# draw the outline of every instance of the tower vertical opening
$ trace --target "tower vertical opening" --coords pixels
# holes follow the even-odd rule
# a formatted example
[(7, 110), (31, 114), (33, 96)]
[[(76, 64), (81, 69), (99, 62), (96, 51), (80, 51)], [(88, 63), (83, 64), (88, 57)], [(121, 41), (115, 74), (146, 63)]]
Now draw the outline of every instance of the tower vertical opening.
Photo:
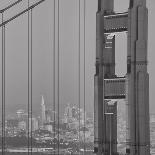
[(125, 76), (125, 75), (127, 72), (126, 62), (127, 60), (127, 37), (126, 33), (118, 33), (120, 34), (116, 35), (115, 46), (116, 53), (115, 58), (116, 67), (115, 69), (116, 75), (120, 77)]
[[(115, 74), (119, 77), (124, 77), (126, 75), (127, 71), (127, 38), (127, 34), (123, 32), (121, 32), (115, 36), (115, 65), (116, 63), (115, 70)], [(117, 147), (117, 151), (120, 153), (125, 153), (126, 151), (126, 128), (127, 120), (126, 111), (127, 113), (126, 104), (126, 99), (120, 99), (118, 100), (117, 101), (117, 143), (118, 143)]]
[(114, 11), (117, 12), (127, 12), (129, 7), (129, 1), (131, 0), (114, 0)]

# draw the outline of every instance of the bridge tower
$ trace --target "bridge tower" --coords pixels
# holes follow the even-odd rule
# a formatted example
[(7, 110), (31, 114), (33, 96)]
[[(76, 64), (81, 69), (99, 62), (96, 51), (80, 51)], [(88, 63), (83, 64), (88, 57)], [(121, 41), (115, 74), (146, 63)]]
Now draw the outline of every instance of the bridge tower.
[[(150, 155), (150, 141), (149, 118), (149, 76), (147, 70), (147, 51), (148, 29), (148, 11), (146, 7), (146, 0), (130, 0), (129, 5), (128, 12), (120, 13), (114, 13), (114, 0), (98, 0), (98, 10), (96, 14), (96, 73), (94, 78), (95, 82), (94, 91), (95, 98), (94, 103), (94, 113), (95, 127), (94, 136), (95, 134), (94, 142), (95, 146), (94, 151), (96, 155), (111, 155), (117, 154), (117, 149), (109, 150), (117, 147), (114, 146), (110, 147), (109, 146), (108, 140), (111, 141), (111, 139), (107, 139), (108, 134), (112, 135), (110, 132), (109, 125), (110, 123), (117, 123), (117, 121), (110, 122), (109, 124), (107, 122), (107, 116), (109, 121), (113, 120), (109, 118), (115, 115), (107, 115), (107, 107), (106, 100), (109, 99), (114, 99), (125, 98), (128, 106), (128, 121), (127, 144), (126, 153), (130, 155)], [(119, 32), (123, 32), (127, 33), (127, 41), (128, 45), (127, 50), (127, 74), (123, 77), (117, 77), (115, 73), (115, 33)], [(111, 125), (116, 127), (116, 124)], [(113, 109), (114, 112), (117, 109)], [(111, 138), (116, 139), (116, 137)], [(117, 136), (117, 134), (113, 135)]]

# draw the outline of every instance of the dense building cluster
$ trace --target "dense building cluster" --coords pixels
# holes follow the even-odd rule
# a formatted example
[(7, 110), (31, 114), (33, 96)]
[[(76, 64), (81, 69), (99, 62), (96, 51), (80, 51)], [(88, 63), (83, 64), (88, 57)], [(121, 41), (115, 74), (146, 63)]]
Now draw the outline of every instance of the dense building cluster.
[[(56, 150), (59, 144), (59, 149), (64, 149), (69, 150), (75, 152), (83, 151), (84, 147), (92, 152), (94, 147), (94, 122), (93, 118), (89, 118), (84, 110), (78, 107), (71, 104), (66, 104), (63, 115), (59, 119), (59, 125), (58, 122), (58, 116), (56, 111), (53, 111), (53, 109), (46, 106), (45, 102), (42, 96), (41, 105), (41, 109), (39, 117), (32, 115), (32, 119), (28, 117), (28, 113), (21, 109), (17, 110), (15, 116), (10, 118), (7, 118), (5, 123), (6, 125), (5, 130), (6, 128), (6, 146), (8, 149), (13, 147), (18, 148), (26, 148), (28, 139), (28, 130), (29, 132), (29, 137), (32, 141), (33, 146), (32, 146), (35, 151), (36, 147), (39, 151), (46, 151), (42, 148), (49, 148), (49, 150), (55, 146)], [(126, 121), (126, 106), (123, 100), (120, 102), (114, 102), (117, 106), (117, 110), (116, 114), (117, 120), (117, 148), (118, 152), (125, 153), (126, 145), (126, 130), (127, 126)], [(151, 151), (153, 152), (155, 149), (155, 116), (151, 114), (150, 120), (151, 136)], [(0, 139), (2, 134), (1, 127), (0, 123)], [(109, 108), (111, 107), (113, 102), (108, 101), (108, 104), (111, 105)], [(31, 135), (32, 135), (32, 139), (31, 139)], [(32, 130), (32, 134), (31, 133)]]
[[(40, 116), (38, 117), (32, 115), (32, 119), (28, 114), (28, 113), (21, 109), (16, 111), (16, 113), (15, 117), (7, 118), (6, 121), (6, 135), (5, 133), (6, 139), (6, 145), (8, 148), (17, 147), (27, 147), (27, 141), (32, 135), (33, 147), (36, 148), (48, 148), (59, 147), (64, 149), (65, 148), (70, 148), (74, 149), (74, 152), (78, 150), (83, 149), (85, 144), (89, 150), (93, 150), (94, 132), (93, 119), (87, 117), (86, 112), (84, 112), (84, 110), (70, 104), (67, 104), (62, 115), (62, 117), (58, 116), (57, 112), (52, 109), (46, 106), (43, 96), (42, 95)], [(14, 139), (16, 142), (11, 141)], [(1, 132), (0, 130), (0, 135), (2, 135)], [(58, 120), (59, 117), (59, 122)], [(20, 143), (15, 143), (18, 142)]]

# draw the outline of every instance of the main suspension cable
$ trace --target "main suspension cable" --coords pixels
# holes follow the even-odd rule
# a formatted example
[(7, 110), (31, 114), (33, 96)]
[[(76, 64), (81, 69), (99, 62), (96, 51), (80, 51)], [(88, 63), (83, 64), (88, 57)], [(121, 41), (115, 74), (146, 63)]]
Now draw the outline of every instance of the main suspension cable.
[(3, 27), (1, 26), (5, 25), (9, 23), (20, 16), (28, 12), (28, 10), (34, 9), (36, 7), (42, 3), (46, 1), (45, 0), (41, 0), (37, 2), (32, 5), (28, 8), (27, 8), (15, 15), (8, 19), (4, 21), (2, 22), (4, 23), (0, 23), (0, 27)]
[(4, 8), (5, 9), (0, 10), (0, 13), (2, 13), (15, 6), (19, 3), (23, 1), (24, 0), (19, 0), (14, 2), (11, 4), (10, 4)]

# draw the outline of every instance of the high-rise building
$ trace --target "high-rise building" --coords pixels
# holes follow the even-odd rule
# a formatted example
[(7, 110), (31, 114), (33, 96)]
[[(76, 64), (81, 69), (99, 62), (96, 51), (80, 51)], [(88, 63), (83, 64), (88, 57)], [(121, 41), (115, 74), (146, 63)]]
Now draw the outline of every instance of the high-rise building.
[(68, 103), (66, 108), (65, 109), (65, 116), (68, 118), (72, 118), (72, 109), (69, 103)]
[(72, 118), (77, 118), (77, 109), (74, 105), (72, 108)]
[[(32, 117), (32, 120), (31, 120), (31, 118), (29, 118), (29, 130), (32, 130), (32, 131), (38, 130), (39, 127), (39, 125), (38, 125), (38, 120), (36, 118)], [(31, 127), (31, 123), (32, 123), (32, 127)], [(31, 122), (32, 121), (32, 122)]]
[(8, 119), (7, 122), (7, 128), (17, 128), (18, 126), (19, 120), (14, 118), (10, 119)]
[[(54, 117), (55, 113), (52, 109), (48, 109), (45, 111), (46, 119), (47, 124), (48, 123), (54, 121)], [(55, 119), (56, 121), (56, 117), (55, 115)]]
[(18, 124), (18, 128), (22, 130), (26, 130), (26, 126), (27, 128), (26, 124), (27, 126), (26, 121), (20, 121)]
[(87, 118), (86, 113), (87, 112), (82, 109), (79, 109), (79, 119), (81, 120), (81, 124), (84, 124)]
[(51, 132), (53, 132), (53, 127), (52, 123), (45, 123), (45, 129)]
[(17, 110), (16, 114), (19, 119), (22, 119), (25, 113), (26, 112), (22, 109), (18, 109), (20, 110)]
[(46, 110), (45, 104), (44, 100), (44, 97), (42, 95), (41, 106), (41, 125), (43, 126), (46, 121), (46, 112), (45, 114)]

